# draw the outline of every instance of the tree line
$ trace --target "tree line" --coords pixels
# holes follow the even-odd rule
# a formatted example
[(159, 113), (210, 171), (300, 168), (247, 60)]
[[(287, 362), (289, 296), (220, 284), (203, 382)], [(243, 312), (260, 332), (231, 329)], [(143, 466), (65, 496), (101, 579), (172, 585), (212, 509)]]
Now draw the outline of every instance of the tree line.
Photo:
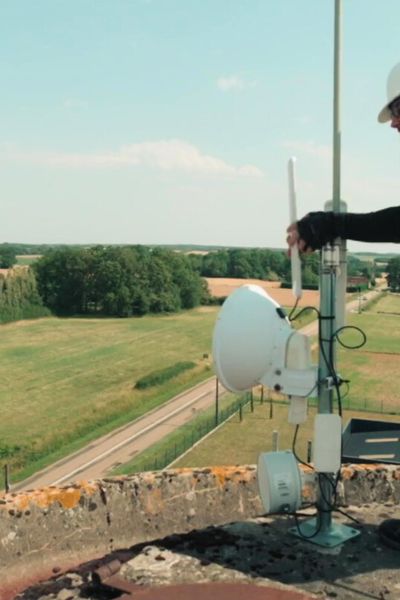
[[(251, 278), (281, 281), (283, 286), (290, 285), (291, 279), (291, 268), (290, 259), (285, 251), (266, 249), (245, 249), (227, 249), (205, 254), (195, 254), (189, 255), (196, 270), (204, 277)], [(305, 288), (311, 288), (318, 287), (319, 283), (320, 259), (319, 253), (301, 255), (302, 267), (302, 281)], [(372, 281), (377, 274), (377, 270), (374, 263), (363, 261), (355, 256), (349, 255), (347, 262), (347, 272), (349, 276), (363, 276)]]
[[(291, 279), (291, 264), (286, 252), (277, 250), (252, 248), (248, 249), (235, 248), (212, 252), (203, 255), (199, 254), (193, 254), (189, 255), (195, 269), (204, 277), (251, 278), (285, 282), (289, 283)], [(311, 254), (302, 256), (302, 277), (304, 286), (309, 287), (318, 286), (319, 268), (319, 259), (318, 254)]]
[(99, 314), (117, 316), (143, 315), (147, 313), (173, 312), (194, 307), (210, 300), (206, 283), (195, 269), (187, 256), (160, 248), (151, 249), (143, 246), (107, 247), (98, 246), (89, 248), (69, 248), (50, 251), (33, 265), (40, 295), (45, 305), (57, 314)]
[[(48, 249), (44, 255), (28, 269), (12, 269), (7, 276), (0, 277), (0, 318), (1, 322), (44, 315), (50, 311), (58, 315), (91, 314), (115, 316), (143, 315), (149, 313), (173, 312), (216, 301), (210, 297), (204, 277), (250, 278), (281, 281), (283, 286), (289, 286), (291, 277), (290, 259), (284, 251), (266, 249), (223, 249), (203, 254), (186, 254), (161, 247), (129, 246), (86, 247), (78, 246), (65, 246)], [(302, 256), (302, 279), (304, 288), (317, 288), (319, 281), (319, 253)], [(373, 276), (373, 269), (355, 257), (349, 256), (347, 274)], [(400, 258), (390, 260), (390, 284), (395, 290), (400, 284)], [(5, 250), (11, 250), (6, 243)]]

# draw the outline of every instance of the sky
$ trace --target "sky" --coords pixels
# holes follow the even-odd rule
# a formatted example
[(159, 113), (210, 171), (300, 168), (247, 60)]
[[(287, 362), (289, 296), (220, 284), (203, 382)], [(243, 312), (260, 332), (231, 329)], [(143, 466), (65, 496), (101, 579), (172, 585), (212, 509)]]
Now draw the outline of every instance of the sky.
[[(297, 215), (324, 208), (324, 203), (332, 197), (333, 49), (334, 0), (34, 0), (2, 0), (0, 8), (0, 242), (110, 244), (195, 244), (255, 247), (284, 247), (289, 222), (287, 164), (289, 157), (296, 156)], [(400, 140), (398, 132), (377, 122), (377, 114), (386, 102), (386, 74), (400, 58), (400, 1), (342, 0), (343, 20), (341, 118), (342, 143), (341, 196), (351, 212), (371, 211), (400, 203)], [(351, 251), (399, 252), (399, 245), (348, 243)]]

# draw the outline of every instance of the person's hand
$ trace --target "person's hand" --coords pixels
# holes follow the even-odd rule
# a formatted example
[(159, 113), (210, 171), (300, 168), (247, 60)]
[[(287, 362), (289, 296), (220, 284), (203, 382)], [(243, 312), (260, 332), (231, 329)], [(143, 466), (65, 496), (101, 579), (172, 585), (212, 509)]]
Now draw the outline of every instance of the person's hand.
[(288, 245), (288, 253), (290, 257), (291, 252), (291, 248), (296, 245), (298, 246), (299, 252), (304, 253), (310, 253), (313, 251), (307, 244), (300, 236), (298, 229), (297, 222), (290, 225), (287, 229), (287, 236), (286, 240)]

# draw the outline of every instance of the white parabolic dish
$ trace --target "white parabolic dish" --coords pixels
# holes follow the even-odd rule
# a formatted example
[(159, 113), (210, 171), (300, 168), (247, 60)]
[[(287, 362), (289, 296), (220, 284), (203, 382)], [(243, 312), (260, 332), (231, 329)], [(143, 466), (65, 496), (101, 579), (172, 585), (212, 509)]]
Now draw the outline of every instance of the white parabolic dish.
[(279, 305), (268, 294), (264, 289), (255, 285), (244, 285), (231, 294), (224, 303), (218, 316), (214, 331), (213, 342), (213, 357), (216, 374), (219, 380), (225, 388), (235, 392), (240, 392), (250, 389), (257, 384), (273, 363), (274, 354), (282, 351), (288, 338), (293, 332), (289, 322)]

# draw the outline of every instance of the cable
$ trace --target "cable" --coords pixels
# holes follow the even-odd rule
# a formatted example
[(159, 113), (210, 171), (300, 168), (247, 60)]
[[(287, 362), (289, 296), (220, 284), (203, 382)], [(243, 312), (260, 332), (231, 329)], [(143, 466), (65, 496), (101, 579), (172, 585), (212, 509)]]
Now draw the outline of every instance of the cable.
[(312, 469), (313, 470), (314, 470), (313, 466), (305, 462), (298, 457), (295, 446), (296, 446), (297, 436), (299, 429), (299, 425), (297, 424), (295, 428), (295, 431), (292, 443), (292, 452), (294, 456), (298, 463), (302, 464), (302, 465)]
[[(298, 304), (298, 298), (289, 315), (289, 321), (294, 321), (307, 309), (313, 310), (317, 313), (318, 323), (318, 339), (320, 351), (330, 378), (335, 389), (337, 400), (339, 416), (342, 416), (342, 398), (340, 390), (340, 385), (345, 382), (347, 386), (345, 397), (349, 392), (350, 387), (348, 380), (342, 380), (335, 370), (334, 363), (334, 343), (336, 339), (341, 346), (347, 349), (358, 349), (365, 345), (367, 338), (365, 332), (358, 327), (354, 326), (344, 326), (339, 328), (327, 339), (322, 338), (321, 324), (324, 319), (335, 319), (332, 315), (323, 316), (317, 308), (311, 306), (302, 308), (298, 313), (294, 315), (296, 309)], [(338, 487), (341, 477), (341, 470), (339, 469), (335, 478), (325, 473), (319, 473), (317, 478), (320, 498), (327, 508), (319, 506), (316, 502), (311, 505), (317, 507), (319, 512), (326, 513), (338, 512), (357, 524), (361, 524), (359, 521), (336, 506), (338, 491)], [(350, 345), (343, 342), (340, 335), (345, 329), (352, 329), (359, 332), (362, 337), (361, 342), (354, 345)], [(305, 539), (310, 539), (318, 535), (321, 529), (321, 521), (318, 517), (318, 511), (316, 514), (318, 524), (313, 534), (309, 536), (304, 534), (301, 530), (298, 518), (298, 513), (294, 513), (295, 523), (299, 536)], [(297, 423), (295, 430), (292, 445), (292, 451), (297, 462), (308, 468), (314, 469), (313, 466), (302, 460), (297, 454), (296, 449), (296, 445), (299, 428)], [(328, 482), (331, 489), (332, 500), (326, 496), (322, 481)], [(325, 346), (324, 342), (328, 344), (328, 356), (325, 350)], [(319, 381), (315, 384), (318, 386), (323, 382)]]
[(317, 521), (318, 524), (313, 534), (309, 535), (304, 534), (301, 530), (299, 522), (297, 513), (294, 513), (295, 525), (297, 529), (299, 536), (304, 539), (307, 540), (311, 539), (315, 537), (319, 534), (321, 530), (322, 524), (320, 519), (318, 519), (318, 513), (315, 513), (315, 515), (311, 515), (308, 517), (315, 517)]
[(299, 301), (299, 297), (297, 297), (295, 303), (290, 312), (288, 316), (288, 319), (290, 322), (294, 320), (299, 316), (297, 315), (294, 317), (292, 316), (295, 311), (297, 308)]
[[(364, 346), (367, 341), (367, 337), (364, 331), (360, 328), (356, 326), (349, 325), (347, 326), (343, 326), (339, 328), (332, 334), (332, 339), (336, 338), (341, 346), (347, 349), (358, 349)], [(340, 338), (339, 333), (347, 329), (352, 329), (359, 332), (362, 337), (362, 341), (358, 344), (353, 346), (344, 343)]]

